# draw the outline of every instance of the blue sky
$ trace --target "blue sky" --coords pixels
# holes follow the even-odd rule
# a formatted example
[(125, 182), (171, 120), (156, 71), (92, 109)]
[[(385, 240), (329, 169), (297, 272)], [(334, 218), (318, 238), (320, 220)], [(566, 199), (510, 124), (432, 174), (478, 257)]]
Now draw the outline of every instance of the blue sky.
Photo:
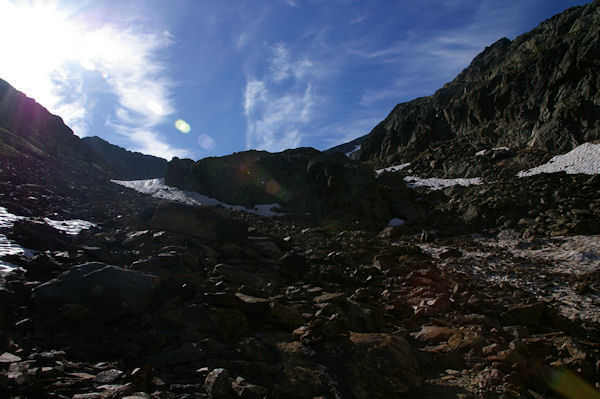
[(421, 1), (313, 0), (238, 0), (16, 1), (0, 0), (0, 14), (5, 22), (0, 25), (0, 44), (4, 58), (0, 64), (0, 76), (65, 120), (78, 136), (96, 135), (125, 148), (168, 158), (175, 156), (197, 159), (251, 149), (274, 151), (308, 145), (323, 150), (366, 134), (400, 102), (431, 94), (467, 66), (472, 58), (487, 46), (503, 36), (513, 39), (568, 7), (589, 2), (572, 0), (425, 0)]

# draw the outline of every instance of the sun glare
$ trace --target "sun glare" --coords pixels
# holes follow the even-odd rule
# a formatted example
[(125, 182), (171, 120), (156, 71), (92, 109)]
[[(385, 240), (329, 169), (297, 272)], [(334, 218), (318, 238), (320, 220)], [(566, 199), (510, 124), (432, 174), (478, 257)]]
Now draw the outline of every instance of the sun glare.
[(44, 82), (47, 76), (60, 70), (65, 63), (72, 60), (78, 60), (81, 36), (76, 26), (69, 21), (69, 16), (64, 12), (57, 9), (54, 5), (45, 3), (23, 4), (18, 6), (3, 0), (0, 4), (0, 13), (3, 17), (3, 22), (0, 26), (0, 34), (4, 39), (2, 43), (4, 58), (0, 67), (1, 75), (20, 90), (24, 91), (33, 96), (40, 102), (47, 106), (55, 106), (58, 100), (49, 89), (50, 82)]

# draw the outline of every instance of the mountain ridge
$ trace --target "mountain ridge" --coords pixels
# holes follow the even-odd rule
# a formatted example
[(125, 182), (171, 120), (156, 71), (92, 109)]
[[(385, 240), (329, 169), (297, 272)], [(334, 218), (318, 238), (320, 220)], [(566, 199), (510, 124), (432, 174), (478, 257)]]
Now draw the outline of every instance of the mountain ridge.
[[(192, 206), (195, 193), (181, 192), (157, 179), (136, 182), (128, 187), (159, 186), (170, 195), (152, 197), (114, 183), (107, 158), (85, 146), (60, 119), (6, 86), (0, 107), (0, 395), (9, 398), (258, 398), (441, 399), (490, 398), (564, 398), (566, 393), (592, 398), (599, 395), (600, 323), (600, 166), (560, 172), (579, 158), (597, 161), (600, 145), (590, 144), (520, 177), (510, 170), (548, 155), (548, 151), (493, 148), (497, 142), (486, 137), (478, 145), (492, 148), (476, 152), (468, 139), (432, 143), (397, 171), (374, 171), (371, 164), (305, 147), (281, 152), (249, 151), (196, 161), (172, 158), (164, 179), (171, 184), (252, 206), (258, 201), (285, 201), (286, 213), (268, 217), (224, 206)], [(446, 181), (433, 191), (408, 174), (437, 175), (462, 162), (475, 165), (467, 173), (494, 172), (463, 186)], [(425, 98), (405, 107), (417, 116), (435, 111)], [(509, 45), (502, 40), (477, 62), (495, 59)], [(128, 162), (134, 157), (126, 151), (119, 154)], [(440, 137), (448, 130), (441, 124)]]
[(61, 117), (52, 114), (45, 108), (34, 100), (23, 93), (15, 89), (6, 81), (0, 79), (0, 153), (6, 157), (19, 157), (25, 154), (40, 157), (46, 157), (69, 164), (73, 167), (82, 167), (111, 178), (129, 179), (163, 177), (166, 170), (167, 161), (161, 158), (129, 151), (98, 138), (88, 137), (80, 138), (66, 125)]
[[(356, 156), (359, 160), (372, 163), (379, 167), (412, 161), (431, 147), (449, 147), (441, 154), (427, 156), (429, 161), (450, 159), (457, 151), (464, 157), (486, 148), (506, 146), (525, 156), (515, 161), (515, 168), (529, 167), (527, 156), (529, 151), (541, 151), (545, 158), (570, 150), (584, 142), (600, 139), (599, 126), (600, 102), (599, 93), (600, 49), (598, 45), (600, 37), (600, 2), (597, 0), (584, 6), (573, 7), (545, 21), (529, 32), (520, 35), (512, 41), (504, 37), (491, 45), (473, 59), (469, 66), (433, 94), (396, 105), (387, 117), (362, 138), (361, 147)], [(442, 167), (443, 161), (431, 172), (445, 177), (472, 176), (482, 174), (483, 170), (460, 160), (453, 160)], [(421, 170), (426, 171), (427, 167), (423, 163)]]

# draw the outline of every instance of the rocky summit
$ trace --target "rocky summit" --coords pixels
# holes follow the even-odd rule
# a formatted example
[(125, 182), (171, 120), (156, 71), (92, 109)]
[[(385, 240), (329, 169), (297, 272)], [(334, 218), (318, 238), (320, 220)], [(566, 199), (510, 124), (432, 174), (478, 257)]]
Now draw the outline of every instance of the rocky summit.
[[(250, 151), (196, 161), (175, 158), (169, 163), (75, 137), (62, 121), (5, 83), (0, 84), (0, 372), (0, 396), (10, 398), (166, 398), (527, 398), (600, 398), (600, 145), (598, 141), (598, 20), (600, 1), (562, 13), (512, 42), (502, 39), (480, 54), (462, 74), (431, 97), (400, 105), (356, 148), (358, 141), (344, 148), (347, 155), (301, 148), (276, 153)], [(114, 179), (154, 179), (127, 183)]]

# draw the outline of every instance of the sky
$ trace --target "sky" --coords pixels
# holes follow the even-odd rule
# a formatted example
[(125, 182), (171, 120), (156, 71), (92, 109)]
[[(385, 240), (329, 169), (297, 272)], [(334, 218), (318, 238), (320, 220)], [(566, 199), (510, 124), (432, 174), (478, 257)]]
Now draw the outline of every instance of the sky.
[(61, 117), (79, 137), (98, 136), (121, 147), (169, 159), (175, 156), (196, 159), (252, 149), (279, 151), (289, 148), (308, 146), (323, 150), (366, 134), (399, 103), (432, 93), (455, 76), (481, 51), (503, 36), (513, 39), (566, 8), (590, 2), (573, 0), (243, 0), (92, 0), (20, 1), (0, 0), (0, 52), (0, 77)]

